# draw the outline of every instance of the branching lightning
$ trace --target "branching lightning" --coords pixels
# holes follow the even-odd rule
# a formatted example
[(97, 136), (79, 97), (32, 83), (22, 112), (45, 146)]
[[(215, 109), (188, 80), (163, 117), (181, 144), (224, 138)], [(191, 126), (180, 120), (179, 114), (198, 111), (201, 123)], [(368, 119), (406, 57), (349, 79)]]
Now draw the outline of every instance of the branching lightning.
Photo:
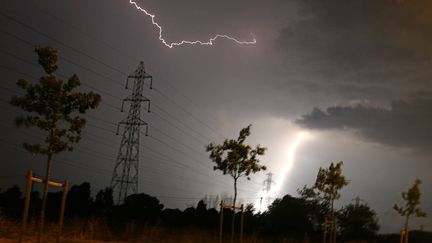
[(239, 44), (245, 44), (247, 45), (252, 44), (256, 44), (256, 39), (254, 38), (250, 41), (243, 41), (237, 40), (237, 39), (224, 34), (217, 34), (213, 37), (206, 41), (195, 40), (195, 41), (182, 40), (181, 42), (174, 42), (168, 43), (163, 37), (163, 31), (162, 26), (158, 24), (155, 20), (155, 15), (150, 13), (145, 9), (138, 5), (135, 1), (131, 0), (129, 0), (129, 3), (134, 6), (135, 6), (135, 8), (143, 13), (147, 16), (151, 18), (152, 24), (158, 28), (159, 30), (159, 40), (167, 47), (172, 48), (176, 46), (185, 45), (183, 44), (196, 45), (213, 45), (215, 40), (219, 38), (222, 38), (230, 40)]

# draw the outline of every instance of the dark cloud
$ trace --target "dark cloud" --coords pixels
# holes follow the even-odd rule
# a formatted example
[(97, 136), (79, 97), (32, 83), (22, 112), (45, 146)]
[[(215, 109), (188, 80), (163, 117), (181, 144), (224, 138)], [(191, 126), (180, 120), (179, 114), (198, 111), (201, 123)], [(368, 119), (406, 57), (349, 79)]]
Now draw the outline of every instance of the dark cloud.
[(431, 65), (432, 49), (430, 44), (432, 40), (432, 2), (427, 0), (407, 1), (386, 0), (378, 1), (371, 0), (361, 1), (352, 0), (338, 1), (307, 1), (298, 1), (299, 6), (299, 18), (292, 20), (288, 26), (280, 31), (280, 35), (276, 42), (279, 50), (284, 53), (288, 68), (294, 72), (300, 68), (309, 75), (305, 80), (297, 85), (306, 84), (304, 89), (308, 91), (311, 82), (320, 83), (320, 92), (333, 93), (335, 86), (349, 86), (353, 88), (340, 93), (342, 97), (351, 96), (357, 97), (365, 96), (370, 98), (379, 96), (378, 92), (373, 93), (365, 92), (363, 87), (375, 86), (379, 89), (396, 91), (392, 94), (400, 95), (402, 90), (412, 87), (431, 90), (430, 79), (432, 72)]
[(418, 92), (403, 100), (396, 100), (391, 102), (390, 108), (383, 108), (371, 107), (366, 105), (346, 106), (334, 106), (323, 110), (316, 108), (310, 113), (297, 120), (296, 123), (307, 128), (325, 130), (330, 129), (354, 131), (358, 135), (367, 140), (378, 143), (398, 147), (403, 147), (413, 149), (419, 151), (430, 151), (432, 148), (432, 94), (425, 92)]

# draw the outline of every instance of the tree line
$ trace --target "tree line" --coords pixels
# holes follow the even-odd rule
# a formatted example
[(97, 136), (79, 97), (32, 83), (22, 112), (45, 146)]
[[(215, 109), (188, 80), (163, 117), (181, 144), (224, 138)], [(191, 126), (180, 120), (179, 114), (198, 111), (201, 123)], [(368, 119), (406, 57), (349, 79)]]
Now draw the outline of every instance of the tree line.
[[(144, 193), (129, 195), (121, 205), (114, 205), (112, 189), (108, 188), (98, 191), (93, 198), (90, 183), (86, 182), (79, 185), (72, 186), (68, 194), (65, 214), (66, 220), (80, 220), (84, 221), (97, 220), (106, 223), (112, 231), (120, 231), (131, 224), (139, 226), (152, 225), (167, 227), (171, 229), (182, 229), (192, 227), (207, 230), (217, 230), (219, 226), (219, 209), (207, 206), (211, 203), (205, 198), (199, 200), (195, 206), (188, 207), (184, 210), (165, 208), (158, 198)], [(245, 209), (245, 233), (254, 233), (266, 238), (297, 238), (302, 239), (307, 235), (312, 238), (322, 235), (321, 222), (325, 210), (314, 202), (300, 196), (296, 197), (289, 195), (276, 199), (269, 207), (267, 211), (260, 213), (255, 213), (253, 205), (249, 204)], [(343, 237), (348, 239), (370, 239), (375, 237), (379, 228), (375, 212), (366, 204), (348, 204), (338, 211), (339, 225)], [(24, 201), (21, 189), (15, 185), (0, 193), (0, 208), (1, 216), (13, 220), (20, 220)], [(47, 209), (46, 214), (47, 220), (56, 221), (58, 216), (61, 199), (61, 192), (48, 192), (47, 197)], [(31, 220), (38, 220), (38, 213), (42, 205), (42, 200), (38, 191), (33, 191), (31, 195), (31, 205), (30, 210)], [(228, 216), (233, 214), (231, 210), (227, 210)], [(228, 220), (225, 225), (230, 226)], [(230, 221), (230, 216), (225, 218)]]

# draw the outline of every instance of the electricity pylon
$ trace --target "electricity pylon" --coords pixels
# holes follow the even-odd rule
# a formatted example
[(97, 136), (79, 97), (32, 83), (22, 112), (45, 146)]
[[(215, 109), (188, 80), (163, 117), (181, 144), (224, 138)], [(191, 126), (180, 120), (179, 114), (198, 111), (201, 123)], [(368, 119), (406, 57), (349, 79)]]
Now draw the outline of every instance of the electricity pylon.
[(270, 202), (270, 195), (272, 184), (276, 183), (272, 180), (273, 173), (269, 172), (268, 174), (267, 172), (267, 178), (263, 183), (265, 187), (264, 190), (266, 192), (267, 198), (267, 207), (269, 206)]
[(116, 133), (119, 134), (120, 126), (124, 125), (120, 146), (111, 181), (111, 187), (118, 204), (122, 203), (127, 196), (138, 192), (139, 159), (140, 126), (146, 126), (146, 136), (148, 131), (148, 125), (145, 121), (141, 120), (141, 105), (143, 102), (148, 104), (147, 107), (147, 111), (150, 112), (150, 100), (142, 95), (146, 80), (149, 80), (149, 87), (152, 88), (152, 76), (146, 73), (144, 65), (144, 62), (140, 62), (137, 69), (132, 74), (127, 77), (126, 84), (126, 90), (128, 87), (129, 79), (133, 79), (133, 89), (132, 94), (123, 100), (121, 110), (123, 113), (124, 103), (126, 102), (130, 102), (129, 111), (127, 117), (118, 124)]

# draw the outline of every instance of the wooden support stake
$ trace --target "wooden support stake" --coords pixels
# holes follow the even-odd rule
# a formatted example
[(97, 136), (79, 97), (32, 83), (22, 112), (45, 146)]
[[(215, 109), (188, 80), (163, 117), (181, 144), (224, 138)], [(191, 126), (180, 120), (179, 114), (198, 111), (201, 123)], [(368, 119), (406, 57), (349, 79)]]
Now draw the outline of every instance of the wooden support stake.
[(63, 185), (64, 188), (63, 191), (61, 204), (61, 208), (59, 221), (58, 230), (57, 242), (59, 243), (61, 242), (62, 230), (63, 225), (65, 208), (67, 195), (68, 191), (68, 180), (65, 180), (64, 184)]
[(224, 207), (223, 200), (221, 200), (220, 207), (220, 226), (219, 239), (219, 243), (222, 243), (223, 239), (223, 211)]
[[(336, 220), (332, 219), (327, 219), (326, 217), (324, 224), (324, 233), (323, 242), (326, 243), (336, 243), (337, 233), (337, 231)], [(328, 239), (327, 237), (328, 235)]]
[(337, 233), (336, 220), (333, 220), (332, 222), (333, 228), (333, 243), (337, 243), (336, 242)]
[[(240, 233), (240, 243), (244, 242), (243, 241), (243, 237), (244, 221), (244, 207), (243, 203), (240, 207), (236, 207), (235, 205), (225, 205), (223, 202), (223, 200), (221, 200), (220, 207), (220, 220), (219, 239), (219, 243), (222, 243), (223, 241), (223, 220), (224, 208), (232, 209), (233, 211), (234, 217), (236, 209), (241, 211)], [(231, 242), (232, 241), (235, 239), (231, 238)], [(233, 237), (233, 235), (230, 236)]]
[(241, 208), (241, 215), (240, 230), (240, 243), (244, 242), (243, 241), (243, 237), (244, 221), (244, 205), (242, 204), (240, 208)]
[[(25, 235), (27, 226), (31, 194), (33, 182), (37, 182), (44, 183), (46, 180), (40, 178), (34, 177), (32, 171), (28, 169), (26, 177), (26, 186), (25, 203), (24, 207), (23, 212), (22, 224), (18, 242), (21, 243)], [(61, 209), (59, 221), (58, 230), (57, 242), (61, 241), (62, 228), (64, 219), (64, 214), (67, 194), (68, 188), (68, 182), (66, 179), (64, 183), (60, 183), (52, 181), (48, 181), (48, 185), (59, 187), (63, 187), (64, 188), (62, 196)]]
[(325, 219), (324, 228), (324, 232), (323, 243), (327, 243), (327, 218)]
[(26, 181), (26, 188), (25, 199), (25, 203), (23, 211), (22, 226), (21, 231), (19, 237), (19, 243), (21, 243), (25, 235), (28, 221), (28, 215), (29, 211), (30, 201), (32, 186), (32, 172), (30, 169), (28, 172), (27, 170)]

